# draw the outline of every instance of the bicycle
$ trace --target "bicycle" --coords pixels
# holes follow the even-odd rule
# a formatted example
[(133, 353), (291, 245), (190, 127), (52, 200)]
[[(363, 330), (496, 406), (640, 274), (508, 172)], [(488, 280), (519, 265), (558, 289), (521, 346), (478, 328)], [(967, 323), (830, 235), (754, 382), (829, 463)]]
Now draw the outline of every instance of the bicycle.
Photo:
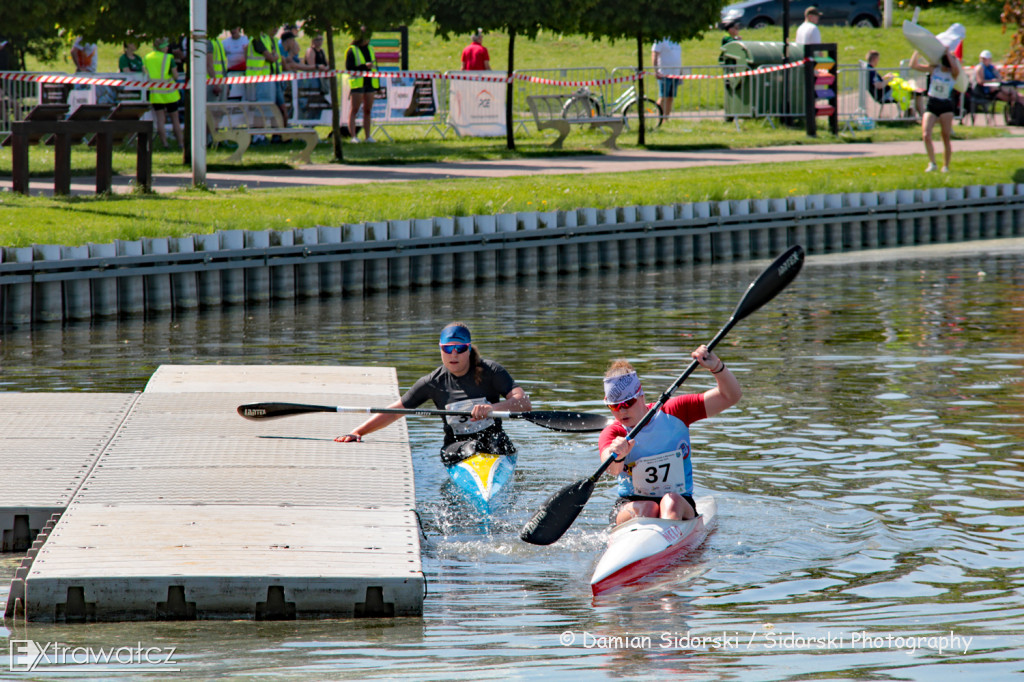
[[(569, 96), (562, 108), (562, 118), (592, 118), (605, 116), (606, 105), (602, 93), (593, 93), (585, 85)], [(634, 87), (627, 87), (611, 106), (608, 116), (623, 116), (627, 128), (636, 127), (639, 117), (638, 109), (636, 105), (636, 93)], [(651, 130), (660, 127), (663, 121), (662, 107), (653, 99), (644, 97), (644, 114), (646, 129)]]

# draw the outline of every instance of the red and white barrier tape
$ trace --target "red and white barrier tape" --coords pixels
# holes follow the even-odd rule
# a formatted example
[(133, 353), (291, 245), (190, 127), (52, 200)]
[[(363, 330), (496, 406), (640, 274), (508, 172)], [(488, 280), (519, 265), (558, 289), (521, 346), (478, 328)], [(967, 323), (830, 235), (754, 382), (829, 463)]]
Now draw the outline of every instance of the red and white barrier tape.
[[(342, 75), (359, 78), (393, 79), (401, 78), (451, 80), (505, 83), (516, 80), (537, 84), (564, 87), (595, 87), (636, 81), (641, 77), (636, 74), (612, 78), (581, 81), (567, 81), (513, 73), (513, 77), (479, 74), (399, 71), (377, 72), (353, 72), (337, 70), (326, 70), (258, 76), (232, 76), (206, 79), (207, 85), (227, 85), (278, 82), (332, 77)], [(35, 74), (0, 71), (0, 80), (76, 85), (85, 85), (119, 87), (143, 87), (153, 90), (183, 90), (189, 88), (189, 83), (129, 78), (102, 78), (78, 75)], [(744, 77), (769, 73), (801, 67), (809, 60), (805, 59), (794, 63), (720, 75), (703, 74), (693, 75), (667, 75), (664, 77), (675, 80), (705, 80)], [(652, 72), (644, 72), (644, 76), (653, 76)]]
[(707, 80), (744, 77), (771, 73), (803, 66), (811, 60), (806, 58), (789, 64), (766, 67), (750, 70), (717, 75), (708, 74), (664, 75), (665, 78), (675, 80)]

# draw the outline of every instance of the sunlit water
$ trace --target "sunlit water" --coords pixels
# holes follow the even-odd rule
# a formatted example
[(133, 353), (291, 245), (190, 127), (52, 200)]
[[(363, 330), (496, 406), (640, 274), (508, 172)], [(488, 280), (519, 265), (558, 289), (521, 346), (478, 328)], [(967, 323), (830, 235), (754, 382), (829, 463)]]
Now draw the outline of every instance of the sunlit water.
[[(1024, 668), (1024, 256), (1018, 254), (872, 262), (809, 261), (794, 286), (733, 330), (718, 348), (745, 388), (741, 405), (693, 428), (697, 493), (717, 496), (719, 527), (688, 560), (636, 586), (593, 600), (588, 579), (604, 540), (613, 486), (602, 483), (572, 530), (553, 547), (534, 547), (518, 541), (518, 529), (551, 492), (597, 468), (595, 435), (558, 434), (520, 421), (507, 426), (521, 450), (515, 488), (487, 526), (454, 498), (436, 456), (440, 429), (427, 417), (409, 420), (428, 589), (423, 618), (382, 621), (143, 623), (3, 629), (5, 637), (97, 647), (143, 644), (176, 647), (177, 679), (217, 677), (483, 679), (599, 678), (716, 680), (843, 679), (1013, 679)], [(609, 359), (625, 356), (637, 365), (651, 398), (683, 371), (691, 348), (713, 337), (764, 263), (681, 271), (634, 272), (416, 292), (361, 300), (328, 300), (10, 333), (0, 337), (0, 391), (140, 391), (156, 366), (167, 363), (363, 364), (396, 366), (403, 389), (437, 364), (436, 331), (451, 319), (467, 320), (482, 351), (509, 367), (540, 408), (601, 410), (600, 377)], [(680, 391), (705, 390), (712, 382), (706, 371), (691, 378)], [(0, 577), (9, 578), (19, 558), (0, 558)]]

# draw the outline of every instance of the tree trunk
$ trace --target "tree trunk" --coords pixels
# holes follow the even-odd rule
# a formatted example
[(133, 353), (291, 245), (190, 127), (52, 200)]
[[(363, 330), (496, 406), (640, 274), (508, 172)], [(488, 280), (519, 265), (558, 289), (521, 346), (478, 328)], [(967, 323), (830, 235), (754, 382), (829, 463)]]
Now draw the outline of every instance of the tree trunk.
[(509, 34), (508, 55), (507, 68), (508, 82), (506, 86), (506, 97), (505, 108), (507, 149), (511, 150), (515, 150), (513, 115), (514, 82), (512, 81), (514, 57), (515, 29), (509, 28)]
[[(329, 83), (332, 106), (332, 130), (331, 137), (333, 141), (334, 153), (334, 160), (339, 162), (344, 161), (340, 128), (340, 106), (338, 82), (337, 76), (332, 76)], [(325, 33), (328, 55), (329, 69), (333, 71), (336, 67), (333, 28), (328, 24)]]
[(638, 65), (637, 72), (640, 76), (635, 84), (636, 98), (636, 103), (638, 115), (638, 146), (646, 146), (645, 135), (645, 122), (644, 117), (645, 109), (644, 86), (644, 80), (642, 76), (644, 68), (643, 63), (643, 32), (639, 31), (637, 35), (637, 51)]

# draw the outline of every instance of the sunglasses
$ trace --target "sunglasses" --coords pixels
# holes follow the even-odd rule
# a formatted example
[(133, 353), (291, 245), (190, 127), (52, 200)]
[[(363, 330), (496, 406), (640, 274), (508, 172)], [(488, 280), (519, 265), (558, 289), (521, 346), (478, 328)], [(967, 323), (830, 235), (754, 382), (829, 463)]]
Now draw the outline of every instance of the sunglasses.
[(623, 409), (627, 409), (633, 406), (637, 402), (638, 398), (635, 397), (619, 403), (607, 405), (610, 410), (614, 412), (617, 412)]
[(471, 346), (470, 344), (462, 343), (455, 344), (440, 344), (441, 351), (447, 354), (461, 354), (469, 350)]

